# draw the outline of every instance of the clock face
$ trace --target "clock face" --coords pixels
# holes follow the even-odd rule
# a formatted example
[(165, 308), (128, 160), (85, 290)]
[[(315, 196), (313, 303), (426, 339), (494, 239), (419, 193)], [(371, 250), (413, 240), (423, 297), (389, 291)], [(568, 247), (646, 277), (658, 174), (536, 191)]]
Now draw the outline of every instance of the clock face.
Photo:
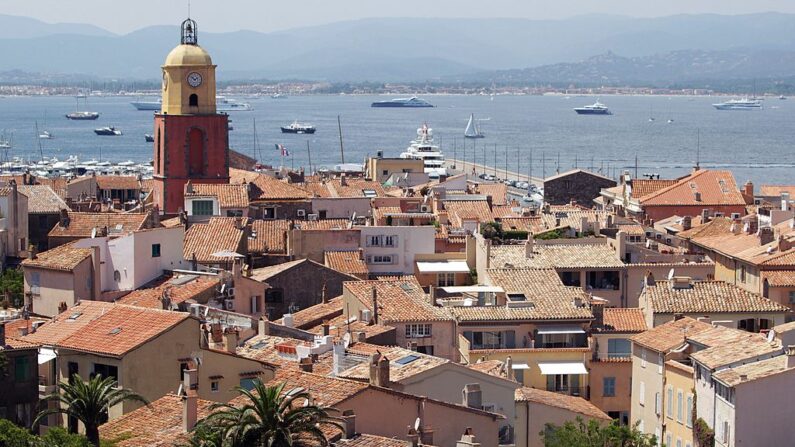
[(202, 82), (202, 75), (196, 72), (192, 72), (188, 74), (187, 80), (189, 85), (194, 88), (200, 86)]

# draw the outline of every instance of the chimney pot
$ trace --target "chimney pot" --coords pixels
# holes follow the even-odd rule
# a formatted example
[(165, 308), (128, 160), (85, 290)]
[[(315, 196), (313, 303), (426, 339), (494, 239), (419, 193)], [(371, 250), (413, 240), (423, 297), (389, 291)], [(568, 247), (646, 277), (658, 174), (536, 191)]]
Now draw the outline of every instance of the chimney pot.
[(258, 335), (262, 336), (267, 335), (269, 335), (270, 331), (270, 323), (265, 317), (261, 317), (258, 321)]
[(291, 328), (295, 325), (294, 324), (293, 315), (289, 313), (285, 314), (284, 314), (282, 318), (283, 326)]
[(388, 359), (379, 352), (377, 352), (371, 356), (370, 367), (370, 385), (385, 388), (389, 387), (390, 381), (390, 363)]
[(330, 325), (328, 320), (324, 320), (322, 323), (322, 335), (324, 336), (328, 336), (330, 332)]
[(299, 360), (299, 367), (301, 371), (310, 373), (313, 372), (313, 359), (310, 357), (304, 357)]
[(342, 418), (344, 426), (345, 432), (344, 434), (346, 439), (353, 439), (356, 434), (356, 416), (354, 410), (345, 410), (342, 414)]

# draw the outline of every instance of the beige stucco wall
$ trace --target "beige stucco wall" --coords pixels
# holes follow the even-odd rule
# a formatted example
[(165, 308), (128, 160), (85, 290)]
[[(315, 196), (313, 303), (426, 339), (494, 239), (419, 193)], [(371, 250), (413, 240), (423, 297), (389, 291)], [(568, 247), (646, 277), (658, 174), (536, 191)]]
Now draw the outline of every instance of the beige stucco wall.
[(37, 274), (39, 278), (39, 294), (32, 294), (32, 304), (33, 312), (46, 316), (54, 316), (58, 314), (58, 307), (61, 302), (65, 302), (70, 307), (79, 300), (95, 300), (99, 295), (99, 282), (94, 279), (94, 257), (89, 257), (76, 266), (72, 272), (29, 267), (23, 267), (24, 285), (24, 293), (31, 292), (32, 277)]
[[(575, 421), (577, 417), (581, 417), (587, 425), (589, 419), (588, 417), (562, 408), (554, 407), (533, 402), (516, 402), (516, 447), (543, 447), (544, 445), (541, 434), (544, 430), (546, 424), (549, 423), (559, 426), (568, 421)], [(609, 421), (602, 421), (606, 424)]]
[(338, 250), (357, 250), (360, 246), (360, 231), (357, 229), (349, 230), (293, 230), (288, 232), (289, 237), (288, 244), (288, 254), (294, 259), (307, 258), (322, 264), (324, 263), (324, 252)]
[(769, 376), (761, 380), (749, 381), (735, 387), (735, 417), (732, 423), (732, 445), (743, 446), (761, 445), (768, 446), (776, 446), (793, 445), (793, 427), (792, 416), (795, 412), (795, 402), (790, 392), (781, 391), (795, 389), (795, 370), (790, 369), (785, 372)]
[(408, 428), (413, 426), (417, 418), (421, 417), (423, 426), (430, 427), (433, 431), (433, 445), (442, 446), (454, 446), (466, 429), (470, 427), (474, 429), (477, 441), (483, 447), (497, 447), (500, 421), (488, 415), (456, 408), (426, 400), (423, 405), (421, 398), (408, 398), (397, 395), (383, 394), (389, 392), (369, 388), (334, 406), (339, 410), (354, 410), (356, 415), (356, 428), (358, 432), (396, 438), (405, 440)]
[[(655, 395), (659, 392), (661, 400), (663, 389), (663, 370), (660, 366), (659, 353), (633, 344), (631, 411), (630, 417), (632, 425), (641, 420), (640, 429), (645, 433), (660, 435), (662, 431), (662, 418), (655, 413)], [(643, 401), (641, 405), (641, 383), (645, 389), (643, 396)], [(645, 349), (646, 357), (645, 368), (642, 358)]]
[[(471, 359), (475, 362), (479, 359), (505, 361), (510, 356), (514, 365), (521, 363), (526, 363), (529, 369), (523, 370), (523, 386), (546, 390), (547, 386), (546, 376), (542, 374), (538, 362), (584, 362), (588, 366), (587, 361), (590, 357), (590, 350), (586, 348), (563, 348), (561, 349), (509, 349), (487, 350), (471, 350), (469, 354)], [(579, 387), (589, 386), (589, 374), (581, 374), (579, 378)]]
[[(631, 408), (631, 399), (632, 365), (630, 362), (600, 361), (594, 361), (589, 364), (590, 401), (604, 412), (620, 412), (624, 411), (629, 412)], [(604, 396), (604, 383), (603, 379), (607, 377), (615, 377), (615, 391), (614, 396)]]
[[(681, 439), (682, 443), (682, 447), (686, 447), (688, 444), (692, 446), (694, 442), (691, 422), (687, 420), (687, 400), (688, 396), (693, 396), (694, 383), (692, 368), (685, 367), (685, 368), (676, 367), (666, 364), (665, 367), (665, 375), (666, 379), (665, 390), (663, 397), (663, 408), (665, 415), (666, 425), (661, 442), (667, 442), (669, 434), (672, 441), (670, 445), (676, 446), (677, 440)], [(669, 386), (673, 391), (672, 414), (670, 418), (667, 412), (668, 404), (668, 391)], [(677, 417), (678, 393), (682, 393), (682, 416), (681, 420)]]

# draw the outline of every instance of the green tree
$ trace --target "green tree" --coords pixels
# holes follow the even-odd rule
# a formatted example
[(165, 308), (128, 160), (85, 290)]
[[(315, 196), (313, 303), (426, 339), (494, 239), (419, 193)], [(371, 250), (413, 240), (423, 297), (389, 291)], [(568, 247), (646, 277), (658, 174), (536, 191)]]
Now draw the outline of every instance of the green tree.
[[(24, 303), (23, 297), (24, 285), (24, 279), (22, 271), (20, 269), (10, 268), (4, 271), (0, 277), (0, 295), (3, 295), (8, 292), (10, 296), (10, 304), (16, 307), (21, 307)], [(4, 298), (0, 296), (0, 302)]]
[(653, 447), (658, 445), (656, 436), (644, 434), (638, 430), (637, 426), (624, 426), (615, 421), (606, 425), (601, 424), (595, 420), (590, 420), (586, 423), (582, 418), (577, 417), (576, 421), (568, 421), (561, 426), (553, 424), (546, 424), (544, 431), (540, 433), (543, 439), (545, 447)]
[(296, 388), (284, 393), (285, 383), (267, 386), (257, 381), (251, 391), (237, 386), (237, 391), (247, 399), (243, 405), (215, 404), (211, 407), (212, 413), (200, 423), (194, 433), (191, 446), (200, 447), (231, 447), (254, 446), (285, 447), (300, 445), (300, 440), (313, 439), (323, 446), (327, 446), (328, 442), (320, 427), (325, 425), (335, 426), (342, 429), (339, 418), (334, 417), (329, 414), (336, 410), (311, 404), (312, 399), (310, 393), (301, 388)]
[(0, 446), (7, 447), (90, 447), (90, 444), (86, 438), (80, 435), (67, 433), (64, 429), (57, 427), (51, 428), (46, 435), (40, 437), (32, 434), (27, 430), (16, 425), (9, 421), (4, 419), (0, 419)]
[(128, 389), (118, 387), (117, 381), (111, 377), (104, 378), (100, 375), (96, 375), (88, 381), (84, 381), (79, 375), (75, 375), (70, 382), (64, 382), (59, 385), (60, 390), (46, 397), (47, 400), (56, 400), (60, 404), (57, 408), (45, 409), (38, 414), (32, 425), (36, 426), (43, 418), (53, 414), (64, 414), (75, 418), (84, 424), (87, 438), (92, 445), (99, 446), (99, 426), (107, 421), (109, 408), (126, 401), (137, 401), (148, 405), (147, 401), (141, 396)]

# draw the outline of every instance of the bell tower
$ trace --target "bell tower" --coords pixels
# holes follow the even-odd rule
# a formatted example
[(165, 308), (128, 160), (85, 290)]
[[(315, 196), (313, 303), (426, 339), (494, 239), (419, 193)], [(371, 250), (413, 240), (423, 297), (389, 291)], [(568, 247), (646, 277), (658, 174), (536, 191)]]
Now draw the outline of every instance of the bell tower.
[(184, 206), (184, 186), (189, 180), (193, 183), (229, 183), (228, 146), (228, 115), (216, 113), (216, 88), (215, 67), (210, 56), (198, 43), (197, 23), (189, 18), (182, 22), (180, 42), (167, 56), (162, 69), (162, 110), (154, 116), (154, 184), (155, 202), (165, 214), (177, 214)]

